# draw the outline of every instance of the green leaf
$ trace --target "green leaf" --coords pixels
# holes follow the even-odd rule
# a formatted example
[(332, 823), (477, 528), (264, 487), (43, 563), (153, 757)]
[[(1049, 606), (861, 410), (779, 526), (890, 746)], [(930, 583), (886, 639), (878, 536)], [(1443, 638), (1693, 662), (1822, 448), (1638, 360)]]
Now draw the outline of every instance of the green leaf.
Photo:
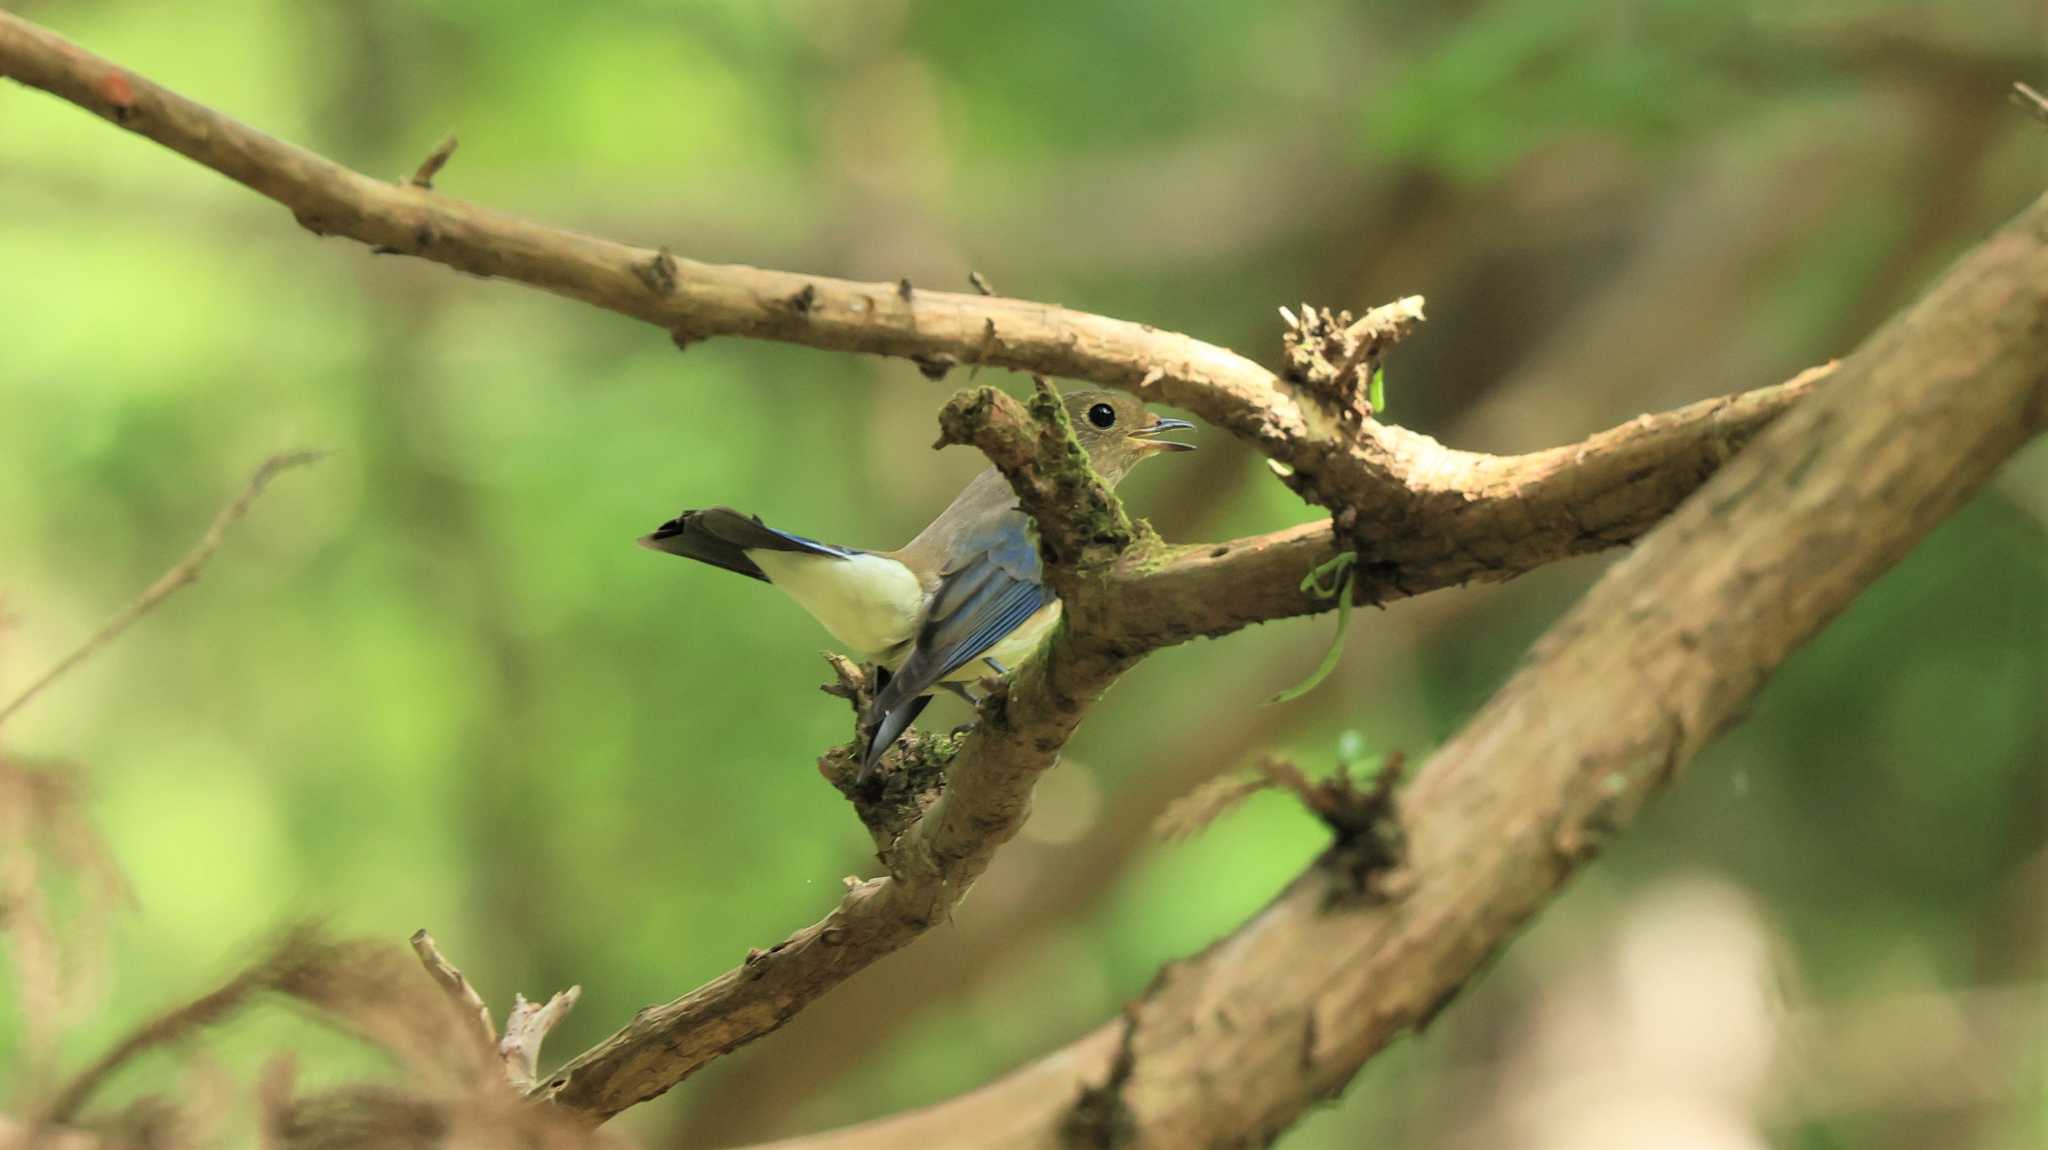
[(1376, 366), (1368, 384), (1368, 401), (1376, 418), (1386, 410), (1385, 391), (1385, 375), (1383, 367)]
[[(1333, 672), (1342, 654), (1343, 637), (1348, 627), (1352, 603), (1351, 591), (1352, 575), (1351, 569), (1357, 558), (1355, 553), (1347, 552), (1312, 570), (1301, 582), (1300, 589), (1323, 598), (1336, 598), (1338, 602), (1338, 625), (1330, 647), (1319, 665), (1308, 678), (1295, 686), (1281, 691), (1265, 700), (1265, 706), (1296, 700), (1316, 688)], [(1328, 587), (1322, 581), (1326, 576), (1333, 581)]]

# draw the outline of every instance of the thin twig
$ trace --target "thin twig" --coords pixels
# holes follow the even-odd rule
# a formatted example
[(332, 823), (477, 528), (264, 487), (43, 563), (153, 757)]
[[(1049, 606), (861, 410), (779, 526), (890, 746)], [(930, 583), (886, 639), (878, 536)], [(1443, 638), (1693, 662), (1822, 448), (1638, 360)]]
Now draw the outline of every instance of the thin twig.
[(458, 139), (454, 133), (448, 133), (423, 160), (408, 182), (411, 186), (423, 189), (432, 189), (434, 179), (450, 159), (458, 147)]
[(325, 452), (302, 451), (275, 455), (265, 460), (255, 471), (241, 493), (218, 513), (194, 548), (81, 645), (48, 670), (0, 710), (0, 723), (5, 723), (61, 677), (78, 666), (183, 587), (196, 582), (231, 527), (242, 519), (275, 476), (292, 468), (317, 462)]
[(2040, 92), (2023, 82), (2016, 81), (2008, 95), (2009, 100), (2024, 111), (2044, 123), (2048, 123), (2048, 97), (2044, 97)]
[[(110, 925), (117, 909), (133, 898), (111, 851), (85, 813), (85, 792), (77, 767), (67, 764), (40, 768), (0, 758), (0, 932), (12, 953), (24, 1037), (23, 1082), (33, 1092), (40, 1084), (40, 1076), (55, 1067), (54, 1056), (66, 1022), (102, 989), (111, 957)], [(62, 916), (52, 915), (44, 853), (59, 863), (68, 889)], [(70, 938), (60, 937), (60, 921)]]
[(0, 921), (12, 955), (15, 976), (12, 990), (21, 1020), (22, 1051), (16, 1056), (30, 1072), (39, 1074), (48, 1067), (57, 1048), (65, 1005), (64, 962), (43, 889), (43, 880), (34, 845), (40, 803), (30, 789), (34, 780), (0, 765)]
[(240, 972), (215, 989), (145, 1023), (113, 1046), (56, 1093), (43, 1115), (42, 1122), (54, 1125), (69, 1123), (94, 1092), (110, 1078), (114, 1072), (147, 1051), (180, 1040), (195, 1031), (213, 1025), (237, 1011), (268, 985), (269, 972), (260, 964)]
[(497, 1045), (498, 1036), (489, 1008), (467, 978), (443, 956), (431, 934), (423, 928), (413, 934), (408, 941), (428, 972), (463, 1012), (475, 1014), (487, 1045)]

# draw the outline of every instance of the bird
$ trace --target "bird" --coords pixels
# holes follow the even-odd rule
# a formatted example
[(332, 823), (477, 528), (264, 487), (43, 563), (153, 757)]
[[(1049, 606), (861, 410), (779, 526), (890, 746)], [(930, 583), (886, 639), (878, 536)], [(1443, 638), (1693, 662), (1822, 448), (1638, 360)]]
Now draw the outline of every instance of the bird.
[[(685, 510), (638, 539), (640, 545), (763, 581), (783, 591), (856, 656), (878, 667), (876, 689), (858, 724), (865, 740), (856, 782), (865, 785), (882, 757), (941, 688), (978, 703), (968, 685), (990, 674), (1006, 675), (1035, 651), (1059, 619), (1061, 604), (1044, 579), (1033, 525), (1004, 476), (992, 466), (972, 478), (946, 508), (907, 544), (892, 551), (834, 545), (767, 525), (758, 517), (723, 506)], [(1194, 445), (1161, 438), (1165, 433), (1194, 427), (1186, 420), (1154, 416), (1134, 396), (1085, 388), (1061, 398), (1070, 423), (1096, 472), (1113, 487), (1139, 462), (1156, 454), (1194, 450)]]

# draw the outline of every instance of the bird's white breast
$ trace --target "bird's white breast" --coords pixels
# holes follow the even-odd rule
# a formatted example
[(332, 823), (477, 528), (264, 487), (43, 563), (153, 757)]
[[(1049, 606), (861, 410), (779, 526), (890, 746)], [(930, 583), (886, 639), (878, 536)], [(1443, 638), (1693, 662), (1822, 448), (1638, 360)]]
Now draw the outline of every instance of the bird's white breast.
[(823, 625), (838, 641), (866, 660), (880, 660), (913, 638), (926, 597), (915, 575), (899, 561), (865, 554), (844, 558), (788, 551), (750, 550), (746, 555), (780, 588)]

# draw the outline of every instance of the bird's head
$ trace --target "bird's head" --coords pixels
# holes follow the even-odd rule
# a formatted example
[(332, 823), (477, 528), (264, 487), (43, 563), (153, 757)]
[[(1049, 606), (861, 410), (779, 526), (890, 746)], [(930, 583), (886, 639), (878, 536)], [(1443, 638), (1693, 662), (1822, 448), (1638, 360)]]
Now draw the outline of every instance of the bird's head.
[(1157, 438), (1167, 432), (1192, 428), (1188, 421), (1154, 416), (1135, 398), (1124, 393), (1090, 389), (1067, 393), (1063, 398), (1069, 420), (1094, 469), (1109, 483), (1114, 484), (1141, 460), (1159, 452), (1192, 451), (1195, 445)]

